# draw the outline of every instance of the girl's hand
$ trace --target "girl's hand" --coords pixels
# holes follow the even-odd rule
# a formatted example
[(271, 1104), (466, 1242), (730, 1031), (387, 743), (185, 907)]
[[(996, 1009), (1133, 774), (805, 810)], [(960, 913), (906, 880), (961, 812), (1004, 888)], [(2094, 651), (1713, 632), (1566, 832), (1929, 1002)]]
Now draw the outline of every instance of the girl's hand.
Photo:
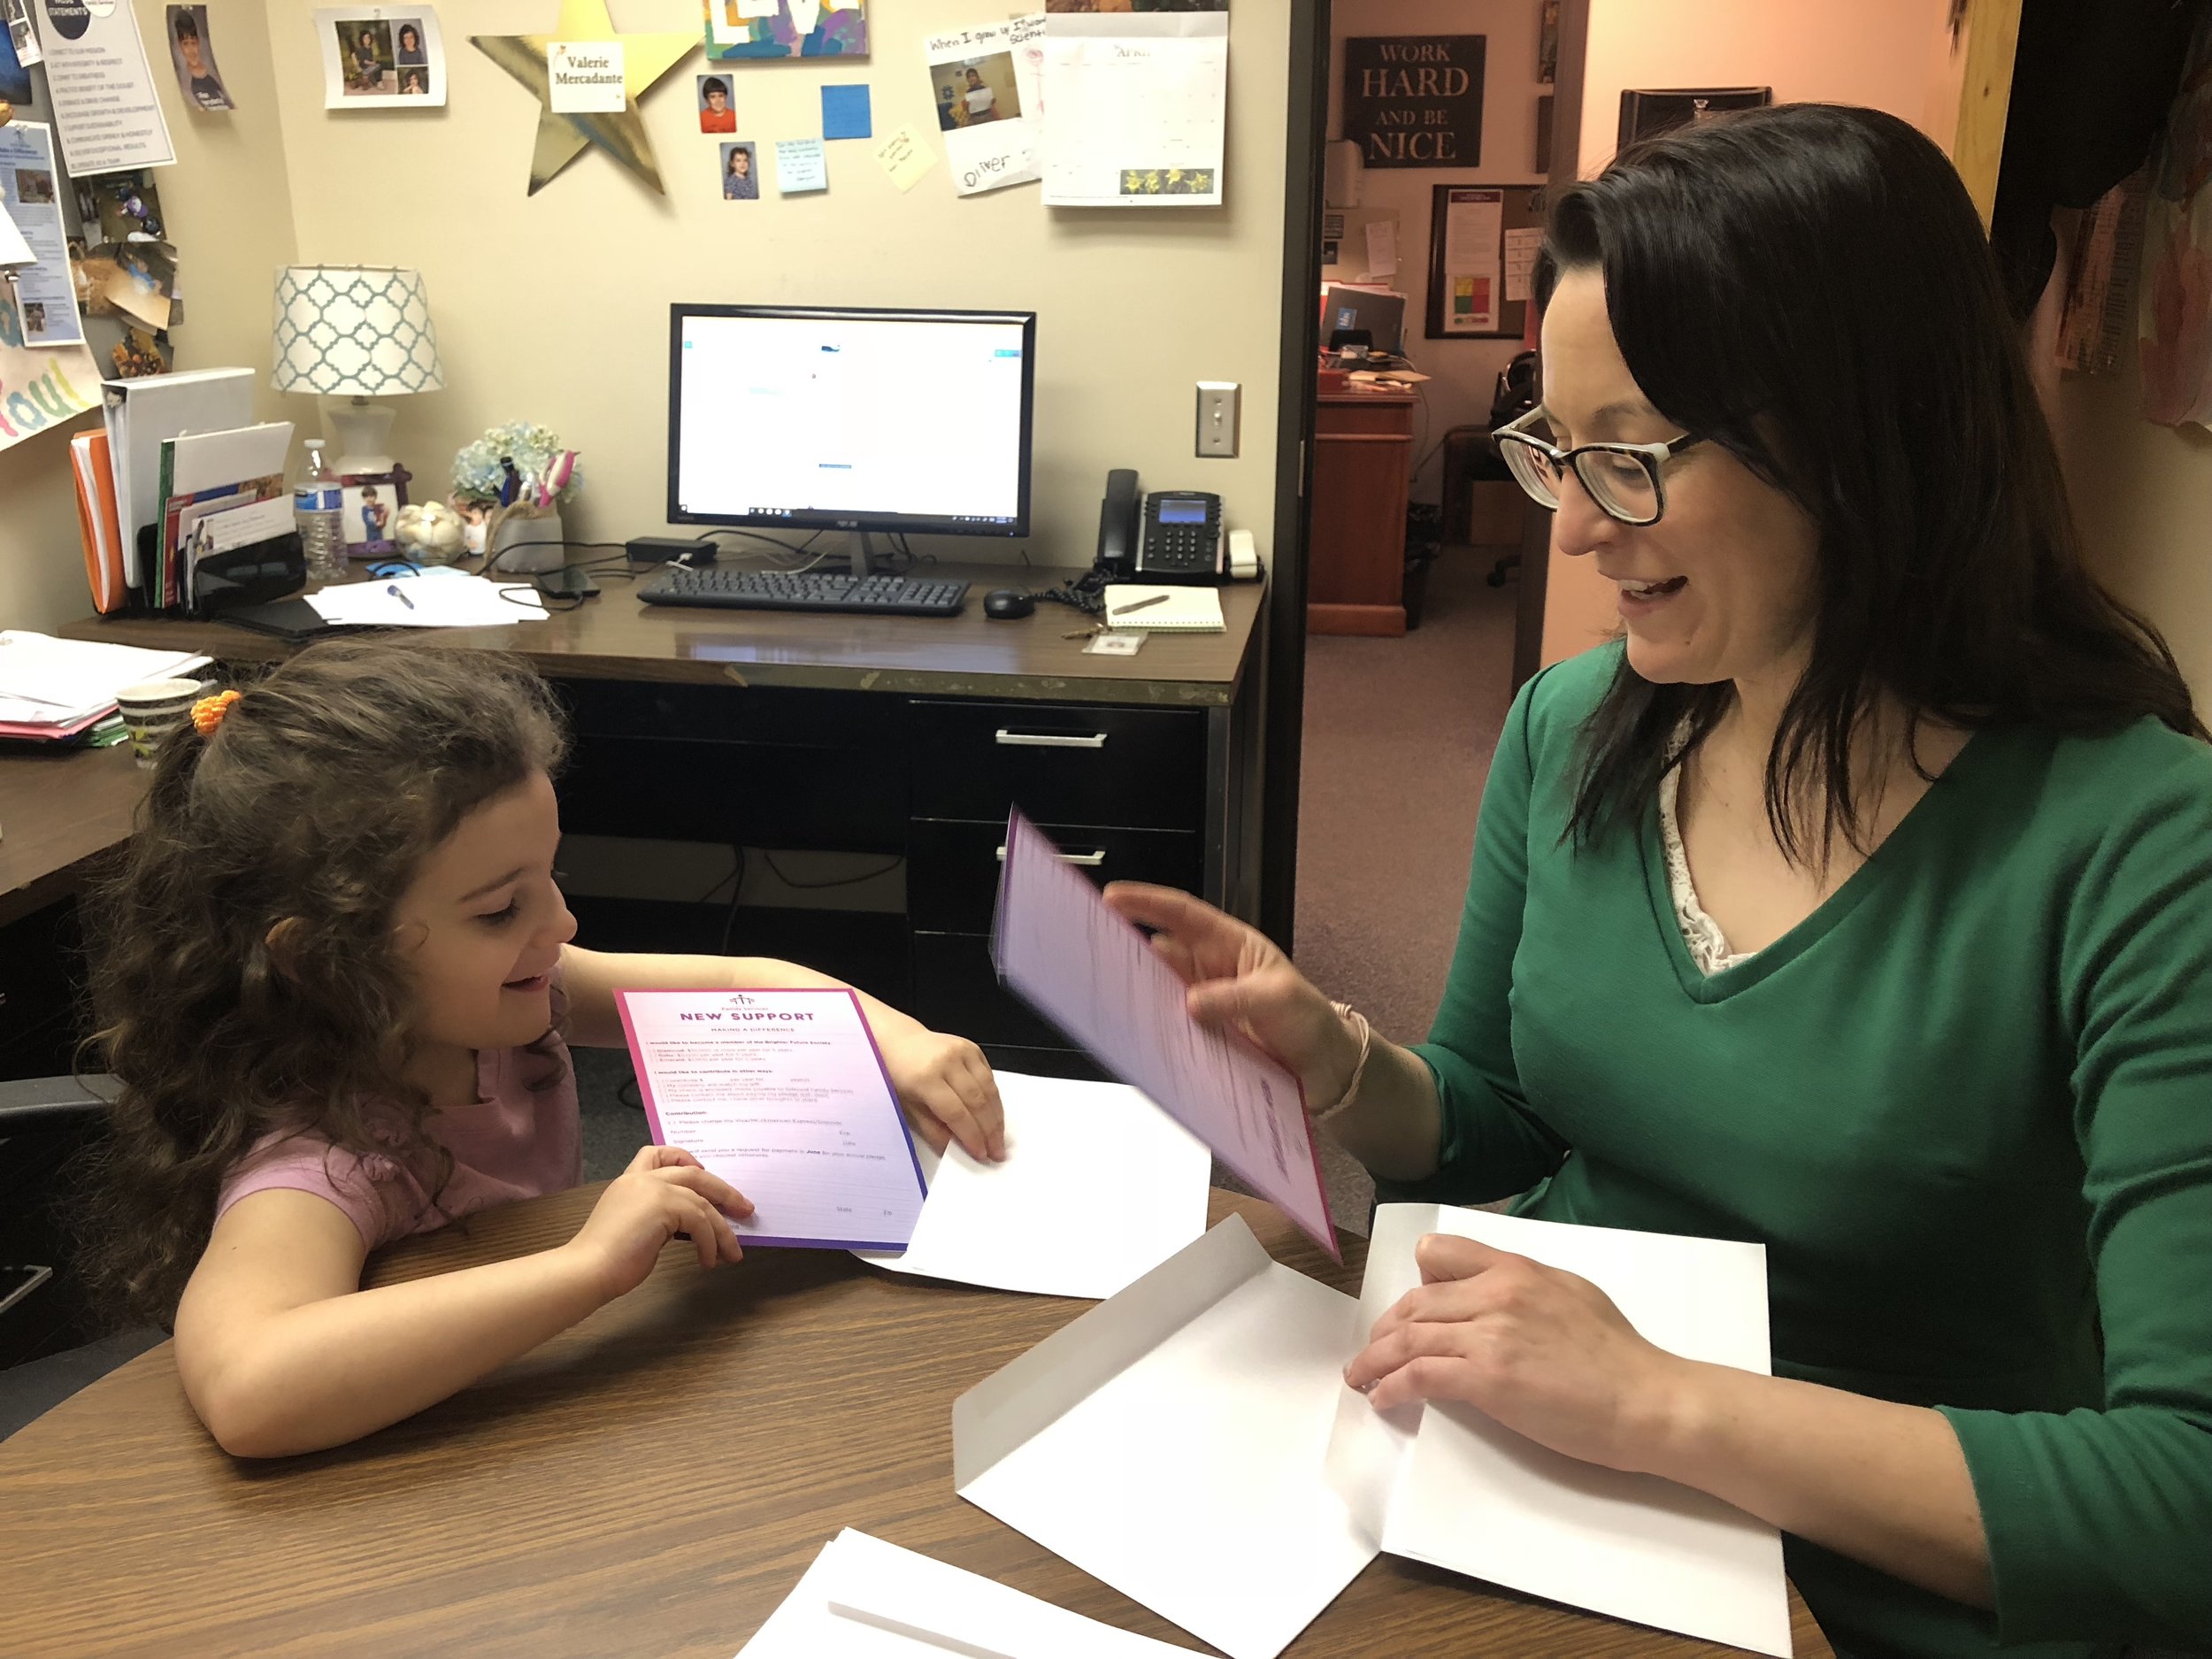
[(942, 1154), (949, 1140), (956, 1139), (971, 1156), (983, 1162), (1003, 1160), (1006, 1151), (1002, 1107), (990, 1066), (978, 1046), (968, 1040), (932, 1031), (916, 1023), (908, 1030), (885, 1031), (886, 1022), (877, 1022), (877, 1041), (888, 1074), (912, 1125), (934, 1151)]
[(1357, 1062), (1358, 1043), (1330, 1003), (1264, 933), (1186, 893), (1146, 883), (1115, 882), (1105, 888), (1105, 901), (1124, 918), (1156, 931), (1152, 946), (1187, 984), (1187, 1008), (1202, 1025), (1235, 1030), (1299, 1076), (1310, 1108), (1318, 1110), (1342, 1097)]
[(1639, 1336), (1606, 1294), (1586, 1279), (1465, 1238), (1430, 1233), (1416, 1248), (1425, 1285), (1405, 1295), (1376, 1323), (1368, 1347), (1346, 1368), (1345, 1379), (1381, 1409), (1421, 1399), (1463, 1401), (1529, 1439), (1571, 1457), (1622, 1470), (1644, 1470), (1696, 1367)]
[(590, 1264), (609, 1301), (634, 1288), (649, 1275), (663, 1247), (680, 1233), (688, 1234), (703, 1268), (741, 1259), (741, 1249), (729, 1220), (751, 1216), (755, 1206), (725, 1181), (704, 1170), (693, 1155), (678, 1148), (651, 1145), (642, 1147), (625, 1172), (608, 1185), (579, 1233), (564, 1247)]

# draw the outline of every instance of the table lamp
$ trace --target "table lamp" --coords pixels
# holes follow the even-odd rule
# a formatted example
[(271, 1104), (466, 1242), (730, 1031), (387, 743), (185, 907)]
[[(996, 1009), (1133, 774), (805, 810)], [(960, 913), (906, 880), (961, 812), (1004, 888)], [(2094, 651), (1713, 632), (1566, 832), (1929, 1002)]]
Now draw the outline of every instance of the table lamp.
[(326, 404), (326, 418), (339, 449), (334, 469), (342, 475), (382, 474), (394, 470), (388, 440), (396, 411), (370, 399), (443, 388), (442, 373), (422, 277), (417, 270), (376, 266), (289, 266), (279, 270), (275, 289), (273, 386), (280, 391), (307, 391), (350, 401)]

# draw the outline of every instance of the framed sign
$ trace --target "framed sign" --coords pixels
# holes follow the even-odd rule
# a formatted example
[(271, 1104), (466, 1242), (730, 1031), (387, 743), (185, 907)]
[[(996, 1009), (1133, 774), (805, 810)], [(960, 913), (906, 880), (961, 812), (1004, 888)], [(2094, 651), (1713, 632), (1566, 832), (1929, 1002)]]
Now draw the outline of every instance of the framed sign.
[(1479, 35), (1350, 37), (1344, 41), (1343, 136), (1358, 142), (1368, 168), (1471, 167), (1480, 164), (1486, 36)]
[(1425, 336), (1429, 339), (1521, 337), (1525, 327), (1532, 264), (1543, 234), (1547, 195), (1542, 186), (1470, 184), (1433, 186)]

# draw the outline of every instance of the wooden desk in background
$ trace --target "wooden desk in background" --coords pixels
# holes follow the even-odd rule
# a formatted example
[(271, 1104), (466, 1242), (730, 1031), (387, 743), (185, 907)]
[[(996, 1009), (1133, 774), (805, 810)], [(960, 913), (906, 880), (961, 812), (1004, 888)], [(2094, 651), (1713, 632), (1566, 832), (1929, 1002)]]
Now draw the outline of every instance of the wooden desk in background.
[(1313, 634), (1402, 635), (1406, 631), (1403, 578), (1416, 396), (1409, 392), (1343, 391), (1317, 395), (1310, 500), (1307, 629)]
[[(840, 1527), (856, 1527), (1122, 1627), (1195, 1648), (1195, 1640), (954, 1494), (950, 1413), (956, 1397), (1084, 1310), (1085, 1303), (914, 1281), (867, 1268), (842, 1252), (766, 1249), (708, 1274), (681, 1245), (668, 1248), (642, 1287), (457, 1397), (347, 1448), (278, 1463), (241, 1465), (213, 1447), (183, 1401), (168, 1343), (143, 1355), (0, 1445), (0, 1629), (8, 1650), (30, 1655), (515, 1655), (534, 1659), (624, 1654), (730, 1659)], [(1286, 1659), (1479, 1654), (1494, 1659), (1685, 1659), (1733, 1651), (1524, 1599), (1401, 1559), (1375, 1561), (1287, 1651)], [(567, 1240), (598, 1195), (588, 1187), (484, 1213), (451, 1230), (398, 1245), (371, 1264), (369, 1283), (390, 1282), (519, 1255)], [(1239, 1210), (1275, 1258), (1326, 1282), (1356, 1291), (1364, 1241), (1346, 1237), (1346, 1263), (1333, 1264), (1269, 1205), (1217, 1191), (1212, 1217)], [(1833, 1659), (1811, 1618), (1792, 1597), (1799, 1659)]]
[[(460, 647), (521, 652), (555, 681), (572, 713), (575, 749), (559, 787), (566, 833), (888, 856), (906, 860), (907, 913), (873, 929), (854, 912), (780, 912), (810, 918), (805, 938), (738, 936), (733, 949), (809, 957), (944, 1030), (970, 1036), (1013, 1069), (1092, 1073), (1062, 1039), (997, 985), (987, 941), (1007, 808), (1017, 802), (1097, 879), (1141, 879), (1187, 888), (1248, 918), (1257, 911), (1257, 647), (1263, 585), (1223, 588), (1224, 634), (1153, 634), (1136, 657), (1088, 656), (1069, 637), (1089, 619), (1056, 604), (1015, 621), (986, 618), (981, 594), (998, 586), (1046, 588), (1081, 572), (938, 564), (928, 573), (974, 585), (964, 613), (946, 619), (646, 606), (618, 580), (581, 607), (507, 628), (414, 631), (384, 636), (430, 649)], [(608, 949), (712, 950), (725, 935), (725, 906), (584, 898), (573, 900), (588, 941)], [(232, 664), (279, 661), (299, 647), (221, 623), (95, 617), (63, 628), (65, 637), (201, 650)], [(832, 924), (859, 939), (842, 956)]]

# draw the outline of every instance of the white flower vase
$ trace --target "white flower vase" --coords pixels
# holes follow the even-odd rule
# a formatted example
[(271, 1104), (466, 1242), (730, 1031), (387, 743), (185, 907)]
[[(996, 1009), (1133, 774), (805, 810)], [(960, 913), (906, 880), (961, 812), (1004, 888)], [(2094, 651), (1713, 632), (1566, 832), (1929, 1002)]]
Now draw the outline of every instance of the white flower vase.
[(518, 504), (493, 510), (487, 520), (487, 571), (508, 574), (534, 574), (561, 568), (565, 562), (563, 523), (557, 506), (540, 508)]

